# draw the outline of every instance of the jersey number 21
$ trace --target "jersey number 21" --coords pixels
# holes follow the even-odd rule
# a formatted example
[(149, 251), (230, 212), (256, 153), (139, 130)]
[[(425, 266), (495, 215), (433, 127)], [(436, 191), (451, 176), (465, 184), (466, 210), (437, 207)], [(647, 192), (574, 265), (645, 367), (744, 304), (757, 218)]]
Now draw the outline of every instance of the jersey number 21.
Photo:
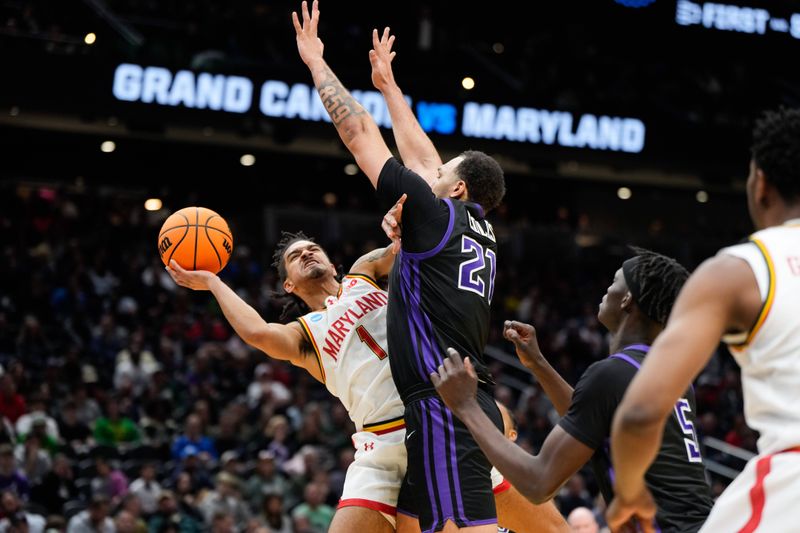
[[(470, 237), (463, 235), (462, 240), (461, 252), (466, 254), (470, 257), (459, 265), (458, 287), (463, 290), (471, 291), (483, 297), (487, 297), (487, 285), (488, 287), (488, 300), (490, 304), (493, 296), (496, 268), (496, 254), (492, 249), (486, 248)], [(488, 272), (485, 271), (488, 264)]]

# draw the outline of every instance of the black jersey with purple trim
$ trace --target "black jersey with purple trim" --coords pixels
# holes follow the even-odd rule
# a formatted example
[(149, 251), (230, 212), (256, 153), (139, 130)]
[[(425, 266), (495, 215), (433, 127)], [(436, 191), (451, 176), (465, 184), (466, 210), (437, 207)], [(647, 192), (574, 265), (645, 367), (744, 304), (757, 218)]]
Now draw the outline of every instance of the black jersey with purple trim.
[[(676, 404), (665, 428), (659, 452), (645, 476), (645, 481), (657, 504), (656, 527), (663, 533), (695, 533), (704, 524), (712, 505), (710, 489), (706, 481), (696, 430), (695, 401), (694, 391), (691, 387)], [(650, 347), (642, 344), (624, 347), (621, 351), (591, 365), (577, 383), (568, 412), (559, 422), (559, 426), (577, 440), (595, 450), (591, 463), (600, 489), (607, 503), (613, 498), (613, 470), (611, 466), (609, 444), (612, 420), (619, 405)]]
[(484, 361), (483, 352), (489, 333), (490, 305), (494, 290), (497, 250), (494, 230), (478, 204), (449, 199), (436, 198), (422, 178), (392, 158), (387, 161), (379, 177), (378, 196), (388, 209), (405, 192), (408, 197), (403, 207), (402, 232), (402, 249), (395, 261), (389, 280), (389, 302), (387, 320), (389, 355), (393, 377), (402, 398), (407, 403), (418, 396), (423, 397), (435, 392), (429, 376), (441, 363), (449, 346), (471, 357), (482, 383), (492, 383)]

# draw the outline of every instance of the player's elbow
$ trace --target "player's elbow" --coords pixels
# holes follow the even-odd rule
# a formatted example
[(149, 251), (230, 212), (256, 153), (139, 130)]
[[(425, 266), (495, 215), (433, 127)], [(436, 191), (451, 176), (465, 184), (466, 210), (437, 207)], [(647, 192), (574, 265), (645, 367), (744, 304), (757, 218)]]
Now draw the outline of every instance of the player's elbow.
[(559, 486), (552, 487), (542, 483), (532, 482), (523, 487), (517, 487), (517, 490), (527, 499), (533, 504), (540, 505), (552, 499), (558, 490)]
[(237, 332), (243, 341), (254, 348), (264, 350), (267, 346), (271, 337), (268, 325), (266, 324), (262, 324), (260, 325), (244, 328)]
[(369, 134), (371, 129), (368, 122), (358, 117), (354, 119), (345, 121), (339, 131), (342, 140), (351, 152), (357, 150), (359, 145), (359, 141)]
[(526, 473), (524, 481), (518, 485), (514, 483), (514, 487), (528, 500), (537, 505), (543, 504), (553, 498), (563, 483), (558, 480), (554, 479), (542, 472), (537, 472), (532, 470)]

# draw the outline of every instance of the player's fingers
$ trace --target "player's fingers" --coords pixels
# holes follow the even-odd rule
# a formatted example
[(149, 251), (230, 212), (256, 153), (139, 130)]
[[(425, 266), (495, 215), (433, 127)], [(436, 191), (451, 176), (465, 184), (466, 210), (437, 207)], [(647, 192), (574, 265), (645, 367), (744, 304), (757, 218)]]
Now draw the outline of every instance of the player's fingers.
[(395, 203), (398, 204), (401, 206), (404, 204), (408, 197), (407, 193), (403, 193), (403, 195), (398, 199), (399, 200)]
[(307, 0), (303, 0), (301, 4), (301, 10), (303, 21), (303, 27), (305, 28), (309, 27), (307, 25), (310, 21), (310, 16), (308, 8)]
[(311, 22), (311, 28), (316, 35), (319, 18), (320, 12), (318, 6), (318, 0), (314, 0), (312, 5)]
[(373, 47), (376, 51), (380, 45), (380, 40), (378, 36), (378, 31), (375, 27), (374, 29), (373, 27), (372, 36)]
[(302, 27), (299, 21), (299, 19), (297, 14), (298, 13), (293, 11), (292, 14), (292, 21), (295, 29), (298, 34), (302, 32)]
[(387, 44), (390, 33), (390, 29), (387, 25), (387, 27), (385, 27), (381, 38), (381, 43), (385, 45)]
[(394, 239), (392, 245), (392, 253), (396, 255), (400, 251), (401, 247), (401, 242), (399, 238), (398, 239)]
[(395, 58), (396, 54), (396, 52), (391, 52), (389, 59), (390, 59), (390, 62)]
[(535, 329), (532, 325), (516, 321), (511, 321), (511, 327), (515, 329), (518, 333), (527, 335), (528, 334), (535, 333)]
[(463, 363), (466, 370), (469, 376), (473, 378), (477, 378), (477, 374), (471, 360), (467, 357), (465, 357)]
[(504, 329), (504, 337), (508, 340), (515, 344), (515, 345), (522, 341), (521, 340), (519, 336), (519, 335), (516, 331), (516, 330), (508, 328), (510, 329)]
[(387, 51), (391, 51), (396, 38), (396, 37), (397, 36), (391, 35), (388, 40), (387, 43)]
[(183, 267), (178, 264), (176, 260), (172, 259), (171, 261), (170, 259), (170, 268), (174, 270), (176, 273), (180, 274), (184, 274), (186, 271)]
[(454, 369), (459, 369), (463, 367), (463, 362), (462, 364), (460, 353), (451, 347), (447, 349), (448, 358), (444, 361), (449, 361)]
[(445, 358), (444, 358), (441, 365), (440, 366), (440, 373), (443, 371), (447, 373), (448, 375), (452, 375), (455, 369), (454, 368), (451, 360), (447, 357)]
[(442, 382), (441, 378), (440, 377), (436, 372), (432, 372), (429, 376), (435, 388), (439, 388), (439, 387)]

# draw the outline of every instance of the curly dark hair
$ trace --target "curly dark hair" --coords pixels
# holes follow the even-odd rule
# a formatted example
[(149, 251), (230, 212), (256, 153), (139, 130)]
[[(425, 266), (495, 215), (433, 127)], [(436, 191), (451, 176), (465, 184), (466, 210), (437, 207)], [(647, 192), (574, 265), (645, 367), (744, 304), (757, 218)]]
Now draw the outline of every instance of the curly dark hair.
[(456, 168), (459, 178), (465, 181), (470, 200), (479, 204), (487, 213), (499, 205), (505, 194), (505, 183), (503, 171), (499, 164), (491, 157), (481, 151), (467, 150), (460, 155), (464, 158)]
[(666, 324), (673, 306), (681, 289), (689, 276), (688, 270), (674, 259), (646, 249), (637, 247), (630, 247), (635, 254), (631, 265), (630, 274), (632, 278), (628, 284), (634, 284), (638, 286), (638, 296), (636, 302), (640, 310), (649, 318), (662, 326)]
[[(283, 284), (286, 279), (287, 273), (284, 256), (287, 249), (296, 242), (301, 241), (306, 241), (315, 242), (314, 238), (307, 236), (301, 231), (294, 233), (282, 231), (280, 239), (273, 254), (273, 261), (272, 265), (277, 269), (280, 283)], [(296, 295), (284, 292), (278, 292), (274, 295), (284, 303), (279, 320), (285, 323), (296, 319), (312, 311), (307, 304), (300, 298)], [(343, 273), (342, 265), (336, 267), (337, 273), (336, 280), (341, 280)]]
[[(308, 237), (301, 231), (294, 233), (282, 231), (281, 237), (273, 254), (273, 261), (272, 265), (277, 269), (281, 285), (286, 279), (287, 273), (284, 256), (287, 249), (296, 242), (301, 241), (309, 241), (314, 242), (313, 238)], [(283, 292), (280, 292), (275, 295), (284, 302), (279, 320), (284, 323), (289, 322), (311, 311), (307, 304), (301, 299), (295, 295)]]
[(768, 182), (775, 186), (782, 198), (790, 202), (797, 200), (800, 195), (800, 109), (782, 107), (777, 110), (766, 111), (756, 122), (753, 132), (753, 142), (751, 148), (752, 157), (757, 167), (763, 171)]

